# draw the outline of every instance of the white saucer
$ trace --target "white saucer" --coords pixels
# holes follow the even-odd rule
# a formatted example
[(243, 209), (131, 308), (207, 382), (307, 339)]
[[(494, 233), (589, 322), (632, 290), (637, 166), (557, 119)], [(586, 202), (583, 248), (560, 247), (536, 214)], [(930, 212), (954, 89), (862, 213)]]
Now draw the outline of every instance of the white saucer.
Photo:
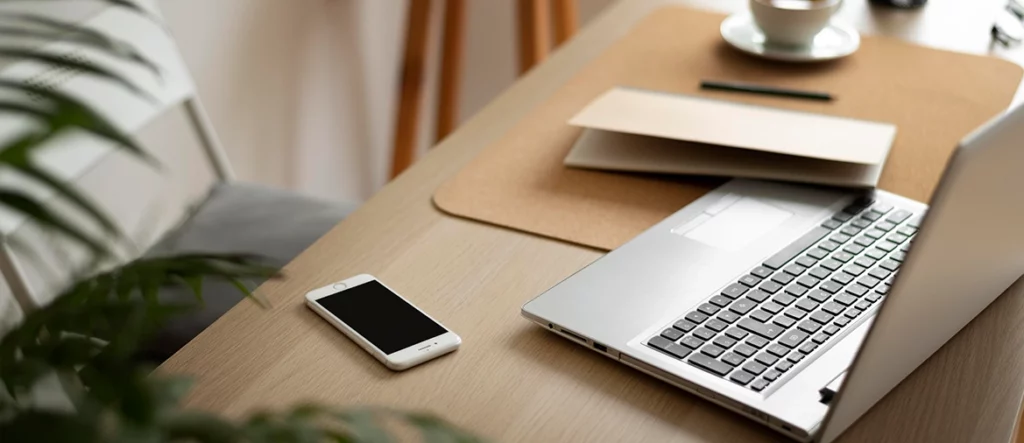
[(732, 46), (744, 52), (757, 56), (769, 59), (793, 62), (813, 62), (837, 59), (851, 54), (859, 48), (860, 38), (858, 31), (847, 25), (833, 22), (816, 36), (812, 44), (805, 47), (796, 47), (780, 46), (767, 43), (764, 34), (755, 24), (752, 16), (748, 13), (739, 13), (725, 19), (720, 28), (723, 38)]

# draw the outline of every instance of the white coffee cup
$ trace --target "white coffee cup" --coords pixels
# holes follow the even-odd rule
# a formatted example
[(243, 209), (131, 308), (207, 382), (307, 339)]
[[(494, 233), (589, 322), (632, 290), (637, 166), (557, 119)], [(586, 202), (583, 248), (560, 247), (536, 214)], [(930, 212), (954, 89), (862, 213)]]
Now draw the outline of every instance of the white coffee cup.
[(816, 35), (822, 31), (829, 23), (832, 16), (841, 6), (842, 0), (748, 0), (755, 22), (765, 35), (767, 41), (773, 44), (798, 47), (810, 45)]

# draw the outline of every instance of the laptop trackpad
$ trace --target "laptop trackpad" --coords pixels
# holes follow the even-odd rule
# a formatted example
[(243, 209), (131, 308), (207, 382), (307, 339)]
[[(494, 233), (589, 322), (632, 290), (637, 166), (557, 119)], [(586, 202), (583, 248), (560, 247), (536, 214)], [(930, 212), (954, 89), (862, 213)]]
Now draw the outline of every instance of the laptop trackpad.
[(743, 248), (788, 220), (793, 214), (787, 211), (750, 197), (744, 197), (737, 200), (724, 210), (714, 215), (702, 214), (672, 231), (676, 234), (682, 234), (689, 238), (713, 247), (730, 251), (736, 251)]

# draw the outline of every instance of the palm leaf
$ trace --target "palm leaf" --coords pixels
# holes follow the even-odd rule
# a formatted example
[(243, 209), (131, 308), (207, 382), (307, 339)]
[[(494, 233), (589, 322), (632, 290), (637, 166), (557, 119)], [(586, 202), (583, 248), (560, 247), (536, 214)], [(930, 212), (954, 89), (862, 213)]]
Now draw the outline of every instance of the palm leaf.
[(156, 98), (119, 74), (114, 72), (107, 68), (61, 56), (32, 49), (0, 47), (0, 58), (5, 58), (32, 61), (81, 72), (115, 83), (127, 89), (137, 95), (155, 103), (158, 102)]
[(5, 206), (14, 211), (22, 214), (43, 226), (52, 229), (65, 235), (85, 246), (97, 256), (109, 256), (111, 252), (108, 248), (89, 236), (73, 224), (64, 219), (30, 197), (18, 191), (7, 189), (9, 190), (0, 190), (0, 206)]
[[(114, 57), (143, 66), (156, 75), (160, 75), (161, 71), (156, 64), (141, 54), (130, 45), (122, 41), (109, 38), (90, 29), (73, 24), (64, 23), (43, 17), (35, 17), (28, 15), (23, 15), (31, 20), (44, 20), (54, 22), (61, 26), (56, 29), (33, 29), (24, 27), (0, 25), (0, 36), (26, 39), (46, 43), (57, 41), (73, 43), (77, 46), (89, 48)], [(0, 14), (0, 20), (7, 18), (5, 14)], [(92, 35), (97, 33), (99, 37)]]
[[(113, 6), (117, 6), (132, 10), (142, 15), (146, 16), (150, 15), (148, 11), (144, 9), (135, 2), (131, 0), (85, 0), (88, 1), (103, 3), (107, 3)], [(7, 3), (24, 3), (48, 1), (55, 2), (66, 2), (70, 0), (0, 0), (0, 4)]]

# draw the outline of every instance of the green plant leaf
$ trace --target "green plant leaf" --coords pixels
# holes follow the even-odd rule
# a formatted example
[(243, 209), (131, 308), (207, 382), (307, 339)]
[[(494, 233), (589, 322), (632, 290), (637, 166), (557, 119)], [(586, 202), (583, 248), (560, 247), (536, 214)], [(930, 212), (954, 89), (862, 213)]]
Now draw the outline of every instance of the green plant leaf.
[[(132, 45), (119, 39), (113, 38), (90, 28), (73, 23), (53, 19), (48, 17), (31, 14), (0, 14), (0, 20), (11, 20), (19, 26), (10, 26), (0, 25), (0, 36), (31, 39), (46, 43), (60, 40), (97, 50), (101, 52), (145, 67), (156, 75), (160, 75), (160, 68), (149, 59), (137, 51)], [(24, 25), (34, 26), (35, 28), (28, 27)]]
[(4, 443), (35, 443), (39, 442), (56, 443), (99, 443), (99, 423), (82, 420), (79, 416), (48, 411), (34, 410), (19, 411), (12, 419), (0, 421), (0, 434), (4, 439)]
[(380, 425), (376, 419), (376, 415), (373, 411), (367, 410), (355, 410), (351, 411), (344, 411), (336, 414), (335, 417), (345, 424), (348, 429), (350, 429), (354, 440), (364, 443), (391, 443), (395, 441)]
[[(149, 12), (141, 7), (140, 5), (133, 1), (129, 0), (93, 0), (100, 3), (107, 3), (114, 6), (123, 7), (145, 16), (150, 16)], [(0, 4), (5, 3), (24, 3), (29, 0), (0, 0)], [(68, 0), (30, 0), (36, 2), (48, 1), (57, 2), (65, 2)], [(9, 14), (13, 16), (17, 14)]]
[(483, 441), (434, 416), (430, 415), (412, 413), (414, 414), (401, 414), (406, 421), (413, 425), (420, 431), (425, 443), (479, 443)]
[(243, 434), (236, 426), (229, 422), (213, 415), (190, 411), (182, 411), (164, 418), (160, 425), (165, 431), (170, 441), (195, 441), (205, 443), (234, 443), (242, 441)]
[(119, 74), (107, 68), (91, 63), (87, 63), (34, 49), (10, 48), (0, 47), (0, 58), (5, 58), (30, 61), (51, 65), (74, 71), (79, 71), (117, 84), (127, 89), (137, 95), (156, 104), (158, 99)]
[(114, 235), (118, 238), (124, 238), (123, 234), (113, 221), (91, 201), (60, 179), (53, 177), (50, 173), (36, 167), (28, 161), (22, 164), (12, 162), (8, 163), (3, 162), (2, 158), (8, 153), (0, 150), (0, 165), (6, 165), (15, 169), (19, 172), (43, 184), (53, 190), (59, 195), (87, 214), (106, 232)]
[(25, 215), (41, 225), (55, 230), (77, 241), (91, 250), (94, 254), (102, 256), (109, 256), (111, 252), (108, 248), (86, 234), (72, 223), (57, 215), (30, 197), (18, 191), (0, 189), (0, 204)]

